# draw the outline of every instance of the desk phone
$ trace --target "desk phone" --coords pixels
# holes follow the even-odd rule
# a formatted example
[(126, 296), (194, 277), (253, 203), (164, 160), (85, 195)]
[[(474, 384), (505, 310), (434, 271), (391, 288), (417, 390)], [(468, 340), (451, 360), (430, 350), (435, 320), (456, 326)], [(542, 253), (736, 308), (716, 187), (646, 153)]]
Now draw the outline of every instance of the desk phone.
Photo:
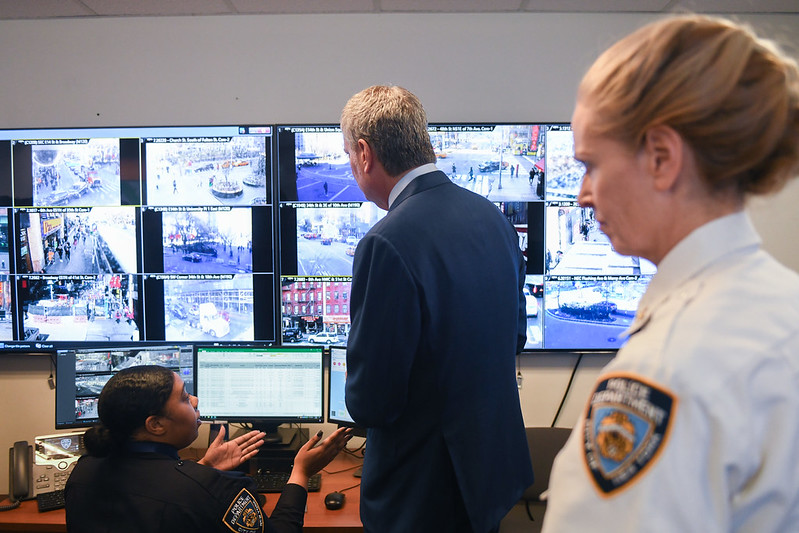
[(63, 490), (69, 475), (78, 459), (86, 452), (83, 443), (83, 431), (78, 432), (51, 435), (37, 436), (34, 440), (34, 459), (32, 480), (35, 495), (56, 490)]
[(83, 444), (83, 431), (35, 437), (33, 447), (24, 441), (17, 441), (9, 451), (10, 468), (9, 493), (13, 505), (22, 500), (37, 498), (40, 512), (63, 507), (63, 492), (67, 480), (76, 462), (85, 451)]

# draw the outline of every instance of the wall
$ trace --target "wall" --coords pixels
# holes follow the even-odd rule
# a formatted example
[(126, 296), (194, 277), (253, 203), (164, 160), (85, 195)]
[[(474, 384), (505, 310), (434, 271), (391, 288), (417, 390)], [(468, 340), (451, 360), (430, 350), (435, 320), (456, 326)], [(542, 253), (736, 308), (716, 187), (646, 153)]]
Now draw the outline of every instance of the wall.
[[(569, 121), (577, 83), (586, 67), (605, 46), (653, 17), (637, 14), (512, 14), (327, 15), (82, 19), (0, 22), (0, 128), (264, 123), (337, 122), (342, 105), (358, 90), (376, 83), (400, 84), (415, 92), (425, 104), (430, 121)], [(4, 406), (0, 428), (0, 448), (53, 431), (54, 396), (47, 383), (51, 365), (46, 357), (0, 356), (0, 405)], [(573, 354), (526, 355), (519, 361), (524, 380), (520, 394), (527, 426), (551, 425), (579, 357)], [(795, 270), (799, 270), (799, 245), (790, 231), (798, 227), (799, 185), (795, 184), (771, 201), (754, 203), (751, 210), (768, 250)], [(578, 415), (594, 379), (609, 355), (583, 356), (557, 424), (570, 427)], [(792, 40), (799, 49), (799, 16), (746, 16), (770, 35)], [(7, 455), (0, 452), (0, 494), (7, 485)]]

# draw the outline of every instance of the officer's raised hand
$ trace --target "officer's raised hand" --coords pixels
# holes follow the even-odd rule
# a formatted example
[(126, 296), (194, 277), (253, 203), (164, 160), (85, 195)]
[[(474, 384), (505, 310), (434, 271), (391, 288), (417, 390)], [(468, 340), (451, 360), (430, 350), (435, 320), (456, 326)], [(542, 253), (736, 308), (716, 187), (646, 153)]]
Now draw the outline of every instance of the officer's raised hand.
[(264, 432), (254, 430), (226, 442), (224, 441), (225, 433), (225, 426), (223, 425), (215, 439), (210, 445), (204, 457), (198, 461), (199, 463), (216, 468), (220, 470), (230, 470), (234, 469), (256, 454), (258, 450), (264, 442)]

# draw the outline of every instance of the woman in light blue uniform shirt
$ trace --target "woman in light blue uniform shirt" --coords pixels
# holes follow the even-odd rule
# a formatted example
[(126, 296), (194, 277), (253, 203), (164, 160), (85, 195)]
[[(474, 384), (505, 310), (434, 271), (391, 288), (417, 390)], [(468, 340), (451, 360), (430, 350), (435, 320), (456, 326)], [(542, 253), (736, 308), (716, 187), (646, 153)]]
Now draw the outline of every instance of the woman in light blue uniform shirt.
[(585, 164), (586, 172), (578, 199), (582, 206), (593, 208), (596, 218), (618, 252), (647, 258), (659, 267), (642, 300), (625, 346), (601, 373), (570, 438), (553, 466), (544, 532), (796, 532), (799, 523), (799, 277), (762, 250), (759, 237), (743, 208), (748, 197), (777, 191), (799, 172), (799, 75), (795, 62), (745, 27), (722, 19), (688, 15), (667, 18), (641, 28), (603, 53), (582, 80), (572, 121), (577, 159)]

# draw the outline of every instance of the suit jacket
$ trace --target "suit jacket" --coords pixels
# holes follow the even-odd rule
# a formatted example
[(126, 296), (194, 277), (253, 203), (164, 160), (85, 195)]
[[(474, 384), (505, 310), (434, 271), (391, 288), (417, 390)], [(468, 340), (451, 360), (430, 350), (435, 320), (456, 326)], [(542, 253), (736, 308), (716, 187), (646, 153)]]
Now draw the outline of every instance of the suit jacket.
[(523, 288), (525, 267), (516, 232), (497, 207), (484, 198), (452, 183), (444, 173), (437, 171), (417, 177), (403, 191), (387, 213), (360, 242), (354, 257), (351, 303), (352, 328), (348, 339), (346, 404), (355, 421), (368, 428), (362, 483), (361, 517), (367, 531), (385, 532), (432, 531), (487, 531), (496, 526), (533, 480), (515, 376), (515, 355), (523, 348), (526, 336), (526, 309)]

